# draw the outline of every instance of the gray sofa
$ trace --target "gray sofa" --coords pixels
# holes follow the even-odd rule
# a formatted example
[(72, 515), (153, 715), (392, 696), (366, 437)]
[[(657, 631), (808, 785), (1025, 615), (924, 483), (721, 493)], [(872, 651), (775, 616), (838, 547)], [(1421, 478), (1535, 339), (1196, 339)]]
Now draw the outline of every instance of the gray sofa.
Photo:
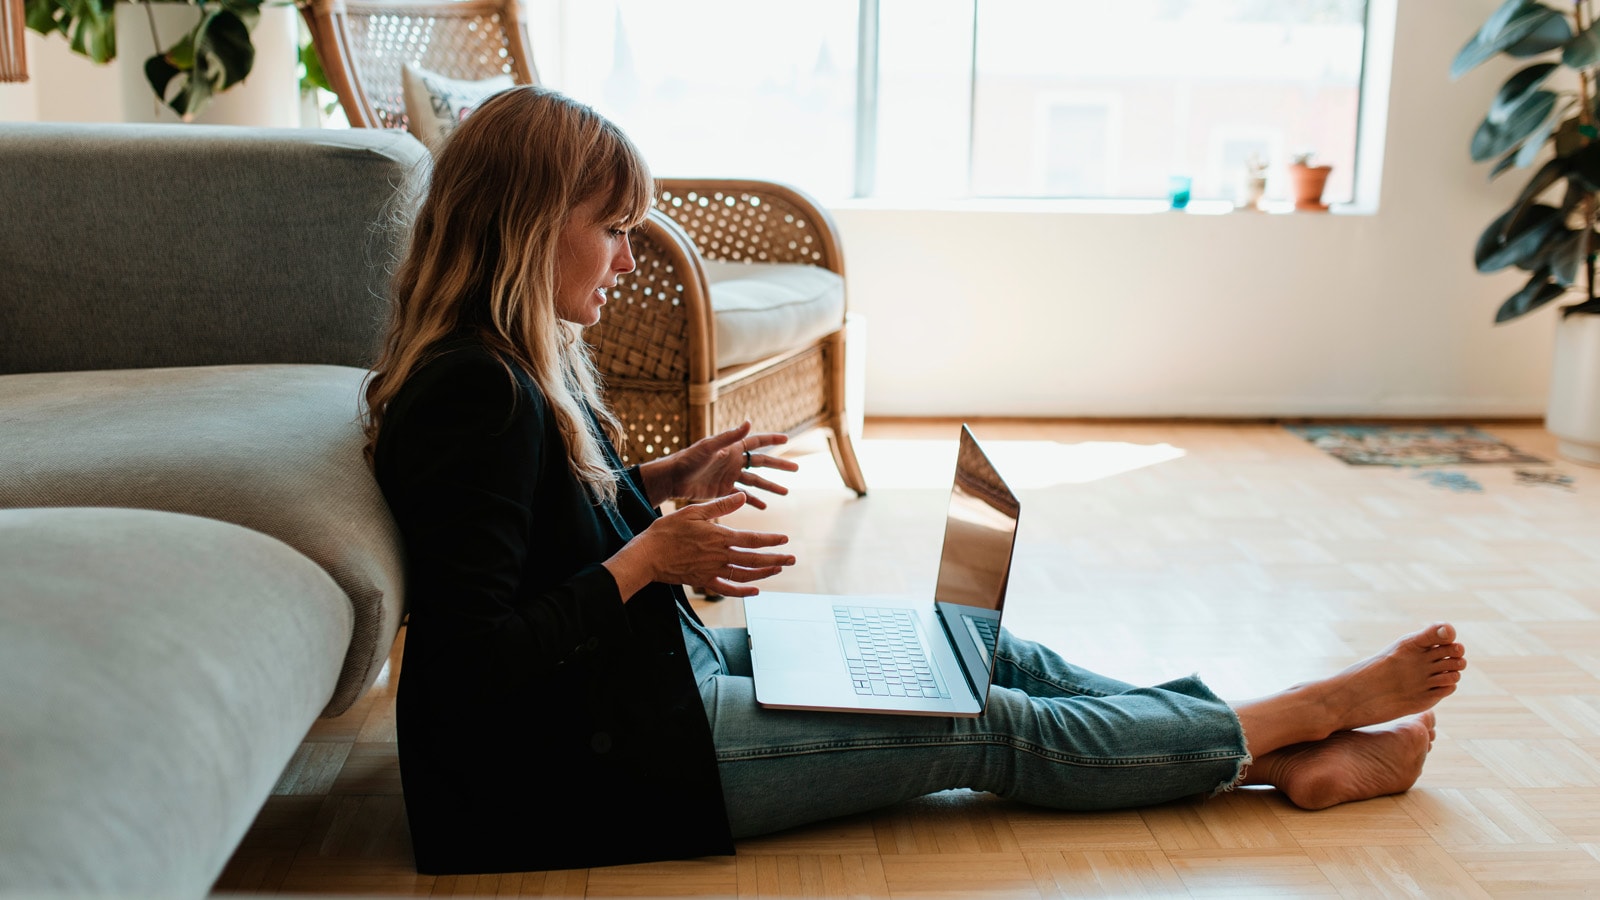
[(372, 684), (391, 648), (402, 614), (403, 569), (396, 529), (361, 455), (359, 391), (385, 317), (385, 272), (397, 249), (394, 190), (427, 159), (423, 146), (401, 132), (261, 130), (222, 127), (0, 123), (0, 598), (0, 892), (202, 896), (214, 881), (316, 717), (340, 715)]

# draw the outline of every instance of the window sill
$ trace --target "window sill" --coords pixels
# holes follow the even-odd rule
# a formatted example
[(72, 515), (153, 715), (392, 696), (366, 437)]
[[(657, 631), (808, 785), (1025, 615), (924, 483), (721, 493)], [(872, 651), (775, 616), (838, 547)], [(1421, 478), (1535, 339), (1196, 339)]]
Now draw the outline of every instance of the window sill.
[[(1253, 215), (1279, 216), (1296, 214), (1290, 201), (1268, 201), (1260, 211), (1237, 210), (1230, 201), (1218, 200), (1194, 201), (1183, 211), (1170, 210), (1166, 201), (1139, 199), (962, 199), (919, 201), (897, 198), (852, 198), (827, 202), (828, 209), (842, 211), (938, 212), (1007, 213), (1062, 215), (1174, 215), (1198, 216)], [(1333, 204), (1328, 213), (1337, 216), (1371, 216), (1377, 211), (1352, 204)], [(1323, 215), (1318, 212), (1303, 215)]]

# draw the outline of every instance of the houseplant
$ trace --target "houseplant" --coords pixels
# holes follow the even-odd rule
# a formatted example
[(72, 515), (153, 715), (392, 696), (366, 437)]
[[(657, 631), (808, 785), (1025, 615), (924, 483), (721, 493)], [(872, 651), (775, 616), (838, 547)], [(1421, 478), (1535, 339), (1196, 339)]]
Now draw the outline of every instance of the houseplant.
[[(143, 0), (133, 3), (119, 3), (114, 0), (25, 0), (28, 27), (42, 34), (62, 33), (75, 51), (100, 64), (117, 58), (116, 14), (138, 14), (147, 18), (157, 51), (146, 60), (142, 70), (157, 98), (187, 121), (205, 109), (213, 96), (234, 86), (251, 73), (257, 52), (251, 36), (265, 4), (263, 0)], [(168, 6), (187, 5), (194, 8), (193, 26), (170, 42), (157, 37), (153, 2)], [(307, 65), (308, 71), (320, 76), (320, 66)], [(315, 50), (305, 50), (301, 57), (314, 56)]]
[(1327, 164), (1318, 165), (1313, 162), (1313, 155), (1310, 151), (1294, 155), (1288, 169), (1293, 188), (1294, 200), (1294, 208), (1299, 211), (1327, 211), (1329, 206), (1321, 200), (1332, 166)]
[(1592, 0), (1574, 0), (1569, 13), (1531, 0), (1506, 0), (1457, 54), (1451, 68), (1452, 79), (1501, 54), (1530, 61), (1502, 84), (1469, 145), (1474, 162), (1492, 162), (1491, 179), (1512, 168), (1528, 168), (1553, 151), (1531, 177), (1510, 207), (1487, 227), (1476, 244), (1474, 259), (1479, 272), (1490, 273), (1514, 267), (1530, 273), (1526, 283), (1499, 306), (1494, 322), (1510, 322), (1572, 292), (1578, 301), (1563, 308), (1559, 319), (1547, 426), (1560, 441), (1560, 453), (1577, 461), (1600, 465), (1600, 302), (1595, 281), (1597, 223), (1600, 219), (1600, 127), (1596, 113), (1597, 78), (1600, 74), (1600, 31)]

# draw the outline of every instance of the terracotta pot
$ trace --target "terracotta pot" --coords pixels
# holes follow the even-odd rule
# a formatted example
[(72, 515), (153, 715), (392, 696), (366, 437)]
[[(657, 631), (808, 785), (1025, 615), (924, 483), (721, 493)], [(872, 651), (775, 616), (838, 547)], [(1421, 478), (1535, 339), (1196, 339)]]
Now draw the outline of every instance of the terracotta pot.
[(1294, 206), (1296, 210), (1313, 211), (1327, 211), (1328, 206), (1320, 200), (1331, 170), (1331, 165), (1310, 166), (1296, 163), (1290, 166), (1289, 170), (1294, 190)]

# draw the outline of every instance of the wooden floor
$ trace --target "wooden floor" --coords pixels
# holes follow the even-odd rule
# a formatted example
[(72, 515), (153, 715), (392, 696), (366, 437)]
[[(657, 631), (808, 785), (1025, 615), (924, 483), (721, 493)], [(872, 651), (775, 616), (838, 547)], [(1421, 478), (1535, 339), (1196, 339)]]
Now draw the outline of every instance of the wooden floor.
[[(1548, 466), (1465, 466), (1444, 470), (1471, 476), (1479, 492), (1438, 485), (1419, 470), (1347, 466), (1279, 427), (1264, 425), (976, 423), (975, 430), (1022, 497), (1023, 517), (1007, 612), (1013, 631), (1047, 641), (1080, 663), (1129, 680), (1151, 682), (1198, 671), (1226, 698), (1252, 697), (1332, 670), (1428, 620), (1455, 621), (1472, 662), (1459, 692), (1439, 707), (1439, 737), (1421, 782), (1409, 793), (1307, 814), (1266, 789), (1133, 811), (1082, 815), (1037, 810), (970, 792), (947, 792), (881, 811), (741, 843), (735, 857), (552, 873), (436, 878), (413, 872), (395, 758), (392, 696), (398, 651), (374, 690), (348, 715), (316, 724), (217, 885), (218, 891), (535, 896), (1245, 896), (1441, 897), (1600, 894), (1600, 471), (1555, 460), (1552, 439), (1537, 425), (1485, 426), (1486, 430), (1554, 462)], [(955, 423), (869, 423), (859, 452), (873, 493), (860, 501), (842, 487), (820, 442), (806, 444), (794, 493), (765, 513), (742, 511), (732, 522), (789, 533), (801, 564), (768, 585), (775, 590), (866, 592), (932, 590), (953, 456)], [(711, 624), (740, 624), (738, 600), (698, 604)], [(1572, 486), (1526, 482), (1516, 468), (1572, 475)]]

